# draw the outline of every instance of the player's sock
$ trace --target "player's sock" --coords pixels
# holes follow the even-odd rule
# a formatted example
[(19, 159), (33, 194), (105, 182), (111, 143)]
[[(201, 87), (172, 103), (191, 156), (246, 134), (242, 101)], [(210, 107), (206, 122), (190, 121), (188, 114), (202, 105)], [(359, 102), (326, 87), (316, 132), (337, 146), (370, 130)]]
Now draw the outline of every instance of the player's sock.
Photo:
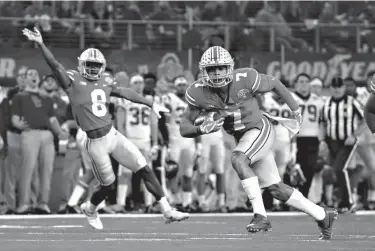
[(172, 209), (166, 198), (167, 197), (162, 197), (158, 202), (160, 206), (162, 212), (164, 213), (170, 211)]
[(327, 205), (332, 206), (333, 206), (333, 191), (334, 185), (330, 184), (326, 185), (325, 186), (324, 193)]
[(217, 194), (224, 194), (225, 192), (225, 179), (224, 174), (216, 174), (216, 188)]
[(107, 196), (111, 188), (111, 185), (107, 186), (101, 186), (93, 195), (90, 201), (92, 205), (96, 206), (97, 207)]
[(259, 184), (258, 179), (258, 177), (254, 176), (241, 181), (241, 183), (252, 205), (254, 213), (256, 213), (264, 216), (267, 217), (267, 216), (263, 201), (262, 194)]
[(184, 207), (188, 206), (192, 204), (192, 192), (182, 192), (182, 206)]
[(140, 174), (144, 181), (145, 185), (147, 189), (155, 198), (158, 202), (163, 196), (164, 198), (164, 193), (160, 184), (155, 174), (148, 165), (136, 172), (140, 172)]
[(225, 204), (225, 194), (224, 193), (220, 193), (219, 195), (218, 193), (218, 206), (224, 206)]
[(375, 202), (375, 190), (371, 190), (373, 189), (369, 190), (368, 189), (368, 193), (367, 200), (370, 202)]
[(200, 195), (199, 194), (198, 199), (199, 206), (202, 206), (205, 202), (205, 196), (204, 195)]
[(123, 206), (127, 205), (126, 204), (126, 198), (127, 194), (128, 186), (127, 184), (118, 184), (118, 185), (117, 189), (116, 204)]
[(146, 206), (152, 206), (152, 195), (149, 191), (148, 192), (145, 188), (143, 192), (144, 198), (145, 207)]
[(68, 202), (68, 206), (73, 207), (78, 205), (79, 201), (82, 197), (86, 191), (86, 187), (84, 187), (79, 184), (77, 184), (74, 188), (74, 189), (70, 197)]
[(321, 207), (312, 202), (303, 196), (302, 193), (295, 189), (293, 189), (293, 192), (289, 199), (286, 202), (287, 205), (291, 206), (300, 210), (306, 213), (312, 217), (316, 220), (319, 221), (324, 219), (326, 215), (325, 209)]

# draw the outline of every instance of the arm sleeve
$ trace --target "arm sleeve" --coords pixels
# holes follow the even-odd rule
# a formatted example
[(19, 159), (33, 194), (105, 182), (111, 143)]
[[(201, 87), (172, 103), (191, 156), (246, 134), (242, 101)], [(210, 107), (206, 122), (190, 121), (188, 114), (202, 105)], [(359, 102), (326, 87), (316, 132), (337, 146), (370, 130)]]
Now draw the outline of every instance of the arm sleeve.
[(194, 107), (199, 107), (196, 101), (190, 93), (191, 91), (190, 87), (186, 92), (185, 95), (186, 100), (189, 104), (190, 105)]

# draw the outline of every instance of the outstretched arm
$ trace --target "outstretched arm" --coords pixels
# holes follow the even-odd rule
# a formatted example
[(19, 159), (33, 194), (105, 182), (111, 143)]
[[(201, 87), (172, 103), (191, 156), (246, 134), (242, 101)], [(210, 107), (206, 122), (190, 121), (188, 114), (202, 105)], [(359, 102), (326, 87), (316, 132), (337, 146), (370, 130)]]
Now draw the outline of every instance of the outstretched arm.
[(135, 91), (133, 89), (120, 87), (118, 86), (114, 86), (110, 95), (115, 97), (124, 98), (132, 102), (146, 105), (147, 106), (152, 107), (153, 103), (153, 101), (145, 98), (145, 97), (139, 94)]
[(161, 117), (160, 112), (164, 112), (168, 113), (169, 109), (166, 108), (162, 105), (152, 101), (139, 94), (132, 89), (128, 88), (123, 88), (116, 85), (113, 85), (112, 91), (110, 95), (113, 96), (127, 99), (128, 100), (135, 103), (143, 104), (152, 108), (152, 109), (156, 114), (159, 119)]
[(51, 52), (46, 46), (43, 42), (43, 39), (38, 29), (34, 28), (34, 31), (30, 31), (29, 29), (25, 29), (23, 30), (23, 34), (28, 37), (29, 40), (32, 41), (36, 42), (38, 44), (47, 63), (56, 77), (58, 81), (57, 82), (64, 90), (69, 88), (71, 84), (71, 80), (66, 72), (65, 68), (58, 62)]

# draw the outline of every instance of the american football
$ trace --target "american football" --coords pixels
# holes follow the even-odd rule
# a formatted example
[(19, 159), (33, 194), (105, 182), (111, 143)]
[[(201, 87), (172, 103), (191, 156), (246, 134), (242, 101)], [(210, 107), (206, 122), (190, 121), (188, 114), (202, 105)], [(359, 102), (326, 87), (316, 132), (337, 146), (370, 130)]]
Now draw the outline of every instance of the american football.
[(209, 119), (214, 121), (218, 120), (222, 117), (220, 113), (218, 112), (210, 112), (205, 111), (201, 112), (194, 122), (194, 125), (197, 126), (201, 125), (206, 119)]

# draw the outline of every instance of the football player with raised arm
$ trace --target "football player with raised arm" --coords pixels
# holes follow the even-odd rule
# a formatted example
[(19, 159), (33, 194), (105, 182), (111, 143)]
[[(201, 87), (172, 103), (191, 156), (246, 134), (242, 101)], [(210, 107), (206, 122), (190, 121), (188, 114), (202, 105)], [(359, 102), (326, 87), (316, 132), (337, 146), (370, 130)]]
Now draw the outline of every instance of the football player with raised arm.
[(85, 142), (85, 148), (91, 160), (94, 173), (101, 185), (100, 189), (94, 193), (90, 201), (81, 205), (81, 210), (85, 214), (90, 225), (98, 230), (104, 228), (97, 212), (97, 206), (107, 197), (108, 193), (114, 185), (115, 175), (111, 163), (110, 156), (117, 160), (121, 165), (125, 166), (135, 172), (140, 172), (147, 188), (154, 196), (159, 203), (167, 224), (174, 221), (180, 221), (188, 218), (190, 214), (178, 212), (170, 206), (154, 173), (149, 167), (145, 158), (134, 144), (113, 127), (111, 117), (108, 112), (108, 108), (110, 100), (110, 96), (124, 98), (133, 102), (143, 104), (150, 107), (158, 116), (160, 112), (168, 112), (168, 109), (161, 105), (153, 102), (138, 94), (132, 89), (119, 87), (116, 81), (110, 74), (104, 73), (106, 65), (106, 60), (103, 55), (99, 50), (91, 48), (85, 50), (78, 58), (78, 71), (71, 70), (67, 71), (55, 58), (51, 52), (45, 45), (42, 37), (39, 31), (35, 27), (34, 30), (23, 29), (23, 33), (29, 40), (37, 43), (47, 63), (58, 80), (57, 81), (67, 94), (71, 103), (74, 117), (78, 125), (87, 135)]
[[(234, 69), (234, 62), (229, 52), (220, 46), (213, 46), (204, 52), (199, 63), (199, 68), (202, 72), (203, 78), (192, 84), (186, 91), (186, 99), (190, 103), (182, 118), (180, 130), (182, 137), (192, 137), (217, 131), (222, 127), (236, 139), (237, 145), (232, 154), (232, 164), (240, 179), (244, 189), (250, 200), (254, 210), (254, 217), (247, 227), (248, 232), (269, 231), (272, 225), (267, 217), (262, 198), (261, 188), (268, 190), (273, 197), (308, 214), (316, 220), (321, 233), (320, 239), (330, 239), (332, 235), (332, 226), (338, 212), (333, 209), (325, 209), (313, 203), (304, 197), (299, 191), (288, 186), (282, 182), (271, 150), (275, 139), (275, 131), (272, 121), (282, 123), (296, 133), (299, 129), (302, 119), (298, 104), (293, 98), (288, 89), (278, 80), (271, 76), (259, 73), (253, 68)], [(255, 95), (274, 91), (283, 98), (290, 108), (292, 116), (296, 119), (285, 119), (271, 116), (261, 112)], [(196, 125), (195, 121), (202, 112), (211, 112), (200, 125)]]

